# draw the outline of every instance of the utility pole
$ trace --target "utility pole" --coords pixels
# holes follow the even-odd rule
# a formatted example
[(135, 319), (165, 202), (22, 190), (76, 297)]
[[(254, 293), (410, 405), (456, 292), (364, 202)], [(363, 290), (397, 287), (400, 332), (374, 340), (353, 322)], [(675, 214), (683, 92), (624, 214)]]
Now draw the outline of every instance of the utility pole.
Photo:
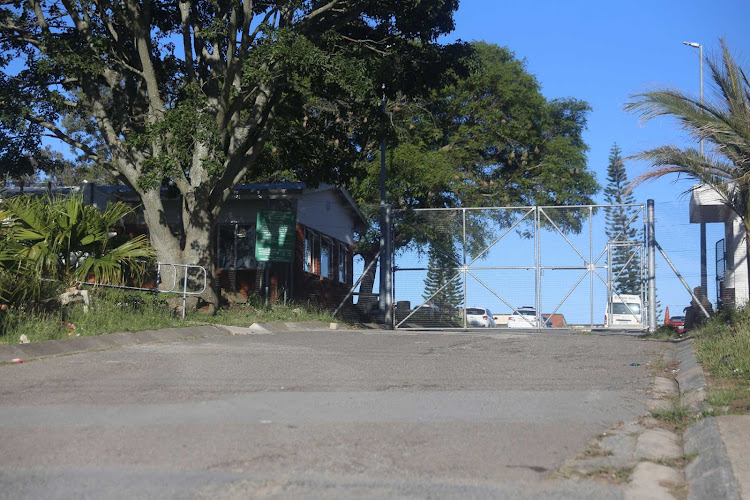
[[(704, 297), (708, 297), (707, 288), (707, 263), (706, 222), (700, 222), (700, 253), (701, 275), (701, 287)], [(704, 95), (703, 74), (704, 59), (703, 54), (703, 46), (695, 42), (683, 42), (684, 45), (699, 49), (699, 93), (701, 107), (703, 104)], [(701, 137), (700, 144), (700, 152), (702, 159), (704, 156), (704, 141)]]
[(387, 118), (386, 111), (385, 83), (382, 88), (381, 112), (382, 116), (382, 135), (380, 151), (381, 157), (380, 180), (380, 227), (381, 231), (380, 240), (382, 250), (380, 261), (379, 310), (383, 318), (385, 327), (389, 330), (393, 328), (392, 308), (391, 287), (391, 234), (390, 208), (387, 204), (386, 197), (386, 122)]

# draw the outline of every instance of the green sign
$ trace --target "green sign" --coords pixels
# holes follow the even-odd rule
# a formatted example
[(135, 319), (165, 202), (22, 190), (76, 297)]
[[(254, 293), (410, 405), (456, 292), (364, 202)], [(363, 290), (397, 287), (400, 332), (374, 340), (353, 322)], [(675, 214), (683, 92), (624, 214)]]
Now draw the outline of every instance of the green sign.
[(260, 262), (276, 261), (283, 262), (293, 262), (295, 250), (296, 220), (296, 214), (292, 211), (276, 211), (263, 209), (258, 211), (257, 217), (255, 255), (256, 260)]

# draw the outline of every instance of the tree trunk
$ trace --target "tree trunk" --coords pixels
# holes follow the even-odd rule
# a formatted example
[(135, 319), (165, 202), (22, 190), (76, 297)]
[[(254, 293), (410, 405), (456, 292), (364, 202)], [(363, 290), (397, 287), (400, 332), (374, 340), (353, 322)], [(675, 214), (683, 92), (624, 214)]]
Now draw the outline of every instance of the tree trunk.
[[(368, 315), (371, 313), (373, 305), (378, 303), (378, 297), (373, 294), (376, 271), (379, 263), (370, 269), (364, 276), (361, 282), (359, 294), (357, 303), (357, 307), (362, 314)], [(369, 245), (358, 253), (364, 260), (364, 269), (377, 257), (377, 252), (379, 245)]]
[[(183, 225), (185, 233), (185, 242), (183, 254), (184, 263), (190, 265), (200, 265), (206, 270), (206, 290), (199, 296), (208, 306), (208, 311), (212, 314), (218, 310), (220, 304), (213, 248), (216, 238), (216, 219), (207, 206), (207, 199), (199, 196), (195, 197), (191, 196), (185, 200), (183, 210)], [(202, 279), (198, 280), (198, 274), (190, 274), (189, 281), (195, 290), (202, 286)]]
[[(154, 248), (159, 262), (175, 264), (200, 265), (206, 269), (207, 286), (200, 298), (207, 303), (209, 312), (213, 313), (218, 309), (219, 299), (215, 269), (211, 251), (215, 226), (212, 218), (206, 209), (194, 208), (183, 222), (185, 237), (185, 248), (181, 250), (179, 241), (168, 225), (158, 189), (141, 194), (144, 216), (148, 227), (151, 244)], [(184, 284), (184, 273), (178, 269), (176, 273), (167, 266), (162, 269), (162, 282), (164, 287), (171, 289), (174, 283), (174, 291), (182, 291)], [(187, 291), (198, 291), (203, 285), (202, 275), (193, 270), (188, 275)], [(198, 302), (195, 296), (189, 297), (187, 309), (195, 308)]]
[(149, 237), (151, 245), (155, 249), (157, 258), (159, 262), (182, 263), (182, 259), (179, 241), (171, 231), (167, 224), (164, 208), (160, 196), (160, 191), (157, 189), (143, 193), (139, 193), (143, 204), (143, 212), (146, 224), (149, 231)]

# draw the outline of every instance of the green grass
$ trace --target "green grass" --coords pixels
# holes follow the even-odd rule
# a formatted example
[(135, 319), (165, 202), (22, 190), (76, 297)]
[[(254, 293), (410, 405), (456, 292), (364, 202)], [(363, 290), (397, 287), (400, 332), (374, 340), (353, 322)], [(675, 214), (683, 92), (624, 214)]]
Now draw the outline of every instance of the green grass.
[(701, 365), (714, 377), (729, 378), (750, 384), (750, 317), (747, 310), (736, 312), (719, 314), (704, 326), (694, 332), (696, 356)]
[(722, 311), (700, 328), (690, 333), (694, 336), (696, 357), (704, 369), (709, 382), (707, 402), (714, 408), (724, 408), (730, 413), (747, 413), (750, 409), (750, 308), (737, 311)]
[(670, 405), (668, 408), (651, 411), (652, 417), (676, 429), (683, 429), (692, 423), (692, 416), (689, 406), (683, 405), (679, 395), (674, 395), (670, 400)]
[(3, 331), (0, 341), (4, 343), (17, 343), (22, 335), (26, 335), (30, 342), (35, 342), (79, 336), (98, 335), (123, 331), (137, 331), (180, 326), (180, 321), (175, 318), (166, 302), (161, 300), (155, 302), (153, 294), (109, 289), (91, 291), (91, 305), (88, 312), (84, 313), (82, 304), (78, 303), (62, 307), (43, 307), (9, 308), (2, 317)]
[(176, 295), (160, 295), (156, 299), (153, 293), (102, 288), (91, 291), (91, 306), (88, 312), (84, 313), (82, 304), (78, 303), (63, 307), (45, 308), (39, 307), (11, 308), (2, 312), (0, 342), (6, 344), (18, 343), (21, 335), (26, 335), (30, 342), (36, 342), (80, 336), (86, 336), (128, 331), (139, 331), (173, 327), (218, 324), (237, 326), (248, 326), (256, 322), (267, 322), (282, 321), (287, 322), (314, 321), (343, 323), (333, 318), (330, 311), (305, 304), (265, 306), (263, 299), (222, 309), (214, 316), (197, 311), (189, 313), (184, 321), (174, 313), (174, 305), (181, 302)]
[(331, 311), (308, 304), (292, 304), (285, 306), (281, 304), (266, 306), (263, 300), (252, 300), (247, 303), (234, 305), (230, 308), (222, 308), (213, 316), (204, 314), (199, 311), (193, 312), (186, 316), (186, 320), (203, 323), (236, 326), (249, 326), (254, 323), (271, 322), (281, 321), (286, 322), (317, 321), (327, 323), (334, 322), (342, 324), (342, 320), (333, 318)]
[(649, 332), (641, 336), (641, 338), (662, 340), (675, 339), (680, 338), (681, 336), (674, 327), (664, 325), (660, 325), (654, 332)]

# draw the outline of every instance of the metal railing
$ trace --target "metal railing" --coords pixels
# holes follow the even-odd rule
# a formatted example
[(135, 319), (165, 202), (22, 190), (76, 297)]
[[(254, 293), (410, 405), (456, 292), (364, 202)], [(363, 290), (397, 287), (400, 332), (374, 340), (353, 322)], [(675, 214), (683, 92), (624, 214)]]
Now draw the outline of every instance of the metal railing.
[[(136, 287), (124, 285), (114, 285), (105, 283), (76, 281), (78, 284), (131, 290), (152, 292), (157, 293), (173, 293), (182, 295), (182, 319), (185, 319), (186, 303), (187, 296), (201, 295), (207, 289), (207, 270), (202, 266), (198, 265), (158, 262), (157, 265), (155, 286), (152, 288)], [(188, 290), (188, 278), (191, 270), (198, 270), (199, 277), (202, 273), (202, 287), (198, 290)], [(172, 283), (170, 288), (160, 288), (163, 268), (173, 268)], [(182, 289), (177, 289), (178, 285), (178, 269), (181, 269), (182, 275)], [(200, 277), (198, 282), (200, 284)]]

